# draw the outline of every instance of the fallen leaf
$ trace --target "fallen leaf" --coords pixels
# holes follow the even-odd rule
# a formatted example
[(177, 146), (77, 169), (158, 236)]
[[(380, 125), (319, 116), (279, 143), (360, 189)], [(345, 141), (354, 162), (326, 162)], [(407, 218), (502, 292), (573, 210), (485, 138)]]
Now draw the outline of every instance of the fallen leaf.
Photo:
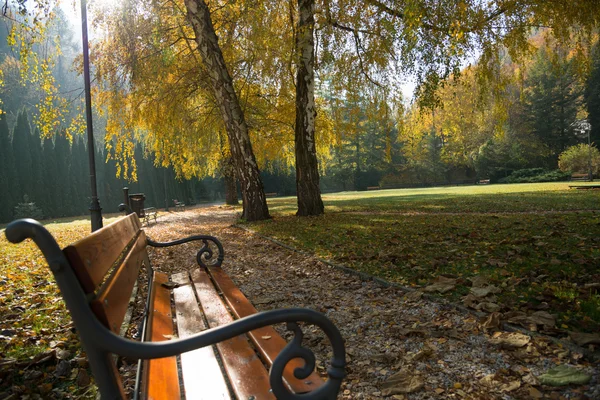
[(500, 388), (501, 391), (504, 392), (510, 392), (520, 388), (521, 384), (520, 381), (515, 380), (506, 384), (503, 384)]
[(69, 362), (65, 360), (60, 360), (53, 374), (57, 377), (64, 377), (69, 376), (71, 372), (71, 368)]
[(415, 291), (408, 292), (405, 296), (406, 300), (411, 301), (417, 301), (421, 299), (423, 295), (424, 294), (420, 291), (415, 290)]
[(383, 396), (390, 396), (396, 394), (403, 394), (416, 392), (424, 387), (424, 380), (418, 375), (413, 373), (413, 371), (405, 370), (401, 370), (401, 371), (389, 377), (382, 385), (382, 392)]
[(502, 333), (496, 333), (490, 340), (491, 344), (498, 345), (502, 348), (512, 349), (513, 348), (519, 348), (524, 346), (528, 344), (531, 340), (529, 336), (521, 333), (515, 332), (504, 332)]
[(65, 360), (70, 358), (71, 354), (71, 352), (67, 350), (64, 350), (59, 348), (57, 349), (56, 350), (56, 358), (60, 360)]
[(600, 344), (600, 335), (595, 333), (587, 333), (573, 332), (569, 332), (569, 336), (576, 344), (580, 346), (584, 346), (590, 344)]
[(483, 287), (487, 285), (489, 283), (489, 279), (484, 276), (479, 275), (469, 278), (472, 284), (472, 287), (477, 288)]
[(536, 377), (531, 373), (529, 373), (522, 378), (523, 382), (530, 385), (535, 386), (539, 385), (539, 381), (537, 377)]
[(448, 292), (454, 289), (456, 285), (457, 280), (452, 278), (448, 278), (443, 276), (438, 276), (433, 282), (432, 284), (424, 288), (423, 291), (430, 292), (434, 292), (436, 291), (443, 294)]
[(474, 308), (478, 305), (479, 299), (473, 295), (472, 294), (468, 294), (462, 298), (462, 303), (467, 307)]
[(470, 292), (475, 296), (479, 298), (482, 298), (487, 296), (491, 294), (494, 294), (501, 293), (501, 289), (493, 285), (488, 285), (490, 286), (482, 287), (474, 287), (470, 289)]
[(38, 389), (40, 392), (40, 394), (48, 394), (53, 388), (53, 387), (52, 383), (46, 383), (39, 386)]
[(537, 311), (529, 315), (522, 314), (507, 318), (507, 322), (520, 325), (532, 331), (538, 331), (538, 327), (542, 327), (547, 330), (554, 328), (556, 324), (554, 316), (545, 311)]
[(490, 388), (494, 388), (494, 387), (498, 386), (499, 382), (495, 379), (496, 375), (494, 374), (488, 374), (479, 380), (479, 383), (483, 386)]
[(493, 313), (494, 313), (500, 310), (502, 308), (498, 304), (490, 302), (483, 302), (485, 303), (481, 303), (480, 308), (488, 312)]
[(434, 351), (431, 347), (427, 346), (426, 346), (418, 352), (416, 354), (405, 357), (405, 360), (408, 362), (414, 361), (415, 362), (431, 357), (434, 353)]
[(577, 384), (581, 385), (586, 384), (591, 380), (591, 376), (575, 368), (564, 365), (560, 365), (551, 369), (547, 373), (540, 376), (539, 379), (542, 384), (553, 386), (565, 386), (571, 384)]
[(529, 396), (534, 399), (538, 399), (543, 398), (543, 393), (533, 387), (530, 387), (528, 388)]
[(500, 325), (500, 320), (501, 314), (497, 312), (492, 312), (481, 324), (482, 329), (485, 330), (499, 329)]
[(161, 286), (162, 286), (168, 289), (172, 289), (176, 288), (180, 286), (179, 284), (171, 281), (169, 281), (161, 284)]
[(79, 369), (79, 370), (76, 381), (77, 381), (77, 385), (80, 387), (86, 387), (90, 385), (91, 381), (91, 380), (88, 374), (85, 369)]

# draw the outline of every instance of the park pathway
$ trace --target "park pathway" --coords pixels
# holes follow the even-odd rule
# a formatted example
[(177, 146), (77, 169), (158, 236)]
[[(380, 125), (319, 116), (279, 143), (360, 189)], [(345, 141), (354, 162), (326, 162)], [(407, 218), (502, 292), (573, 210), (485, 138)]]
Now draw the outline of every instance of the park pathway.
[[(147, 230), (154, 240), (169, 240), (195, 234), (216, 235), (223, 243), (226, 255), (223, 267), (240, 288), (260, 311), (283, 307), (308, 307), (324, 313), (336, 323), (345, 339), (348, 353), (348, 376), (343, 385), (341, 399), (444, 399), (448, 398), (473, 399), (596, 399), (600, 398), (600, 367), (584, 359), (579, 352), (566, 349), (546, 338), (494, 332), (493, 320), (483, 324), (474, 315), (457, 309), (451, 305), (422, 298), (419, 292), (405, 292), (398, 288), (386, 287), (372, 281), (366, 281), (321, 262), (313, 257), (297, 253), (235, 226), (238, 215), (233, 208), (215, 206), (165, 214)], [(593, 376), (589, 385), (558, 388), (539, 385), (538, 377), (554, 366), (569, 364)], [(151, 257), (160, 259), (161, 268), (168, 273), (193, 267), (198, 245), (186, 244), (181, 254), (165, 249), (156, 249)], [(326, 362), (329, 349), (323, 335), (308, 328), (304, 342), (317, 352), (317, 358)], [(324, 372), (323, 365), (318, 364), (319, 371)]]

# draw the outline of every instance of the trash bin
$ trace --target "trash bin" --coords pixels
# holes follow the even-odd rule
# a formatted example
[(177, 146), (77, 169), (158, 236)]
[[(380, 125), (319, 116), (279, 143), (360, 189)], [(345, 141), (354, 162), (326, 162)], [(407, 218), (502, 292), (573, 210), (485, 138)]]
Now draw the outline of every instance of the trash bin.
[(129, 195), (129, 200), (131, 209), (136, 213), (139, 218), (143, 218), (144, 216), (144, 207), (145, 195), (142, 193), (136, 193), (138, 194), (133, 194)]

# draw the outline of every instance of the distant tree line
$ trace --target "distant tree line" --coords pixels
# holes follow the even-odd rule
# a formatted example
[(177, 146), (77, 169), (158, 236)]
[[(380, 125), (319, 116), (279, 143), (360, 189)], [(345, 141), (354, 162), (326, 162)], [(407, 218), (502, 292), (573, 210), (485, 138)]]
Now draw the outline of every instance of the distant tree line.
[[(65, 134), (58, 134), (51, 138), (42, 139), (38, 129), (32, 129), (27, 112), (23, 111), (18, 113), (14, 127), (10, 130), (5, 114), (0, 115), (0, 222), (8, 222), (19, 215), (25, 204), (33, 203), (34, 207), (24, 208), (32, 213), (26, 216), (50, 218), (84, 215), (89, 212), (90, 196), (90, 185), (87, 143), (82, 137), (74, 137), (71, 143)], [(184, 180), (178, 180), (171, 168), (156, 168), (152, 156), (144, 157), (142, 146), (137, 145), (135, 152), (138, 182), (128, 182), (117, 177), (117, 166), (114, 160), (107, 160), (104, 154), (97, 150), (96, 157), (97, 181), (100, 201), (104, 213), (118, 212), (118, 206), (124, 199), (122, 187), (126, 186), (130, 188), (129, 194), (143, 192), (146, 198), (145, 206), (163, 207), (167, 204), (172, 207), (174, 199), (184, 202), (210, 201), (223, 196), (222, 181), (212, 178)]]

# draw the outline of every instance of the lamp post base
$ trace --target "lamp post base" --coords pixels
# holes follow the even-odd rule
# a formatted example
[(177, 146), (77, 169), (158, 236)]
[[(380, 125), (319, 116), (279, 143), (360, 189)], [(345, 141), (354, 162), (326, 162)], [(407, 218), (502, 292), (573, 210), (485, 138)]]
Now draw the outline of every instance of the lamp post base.
[(98, 198), (93, 197), (89, 208), (91, 215), (91, 222), (92, 232), (101, 229), (103, 226), (102, 216), (101, 212), (102, 208), (100, 206)]

